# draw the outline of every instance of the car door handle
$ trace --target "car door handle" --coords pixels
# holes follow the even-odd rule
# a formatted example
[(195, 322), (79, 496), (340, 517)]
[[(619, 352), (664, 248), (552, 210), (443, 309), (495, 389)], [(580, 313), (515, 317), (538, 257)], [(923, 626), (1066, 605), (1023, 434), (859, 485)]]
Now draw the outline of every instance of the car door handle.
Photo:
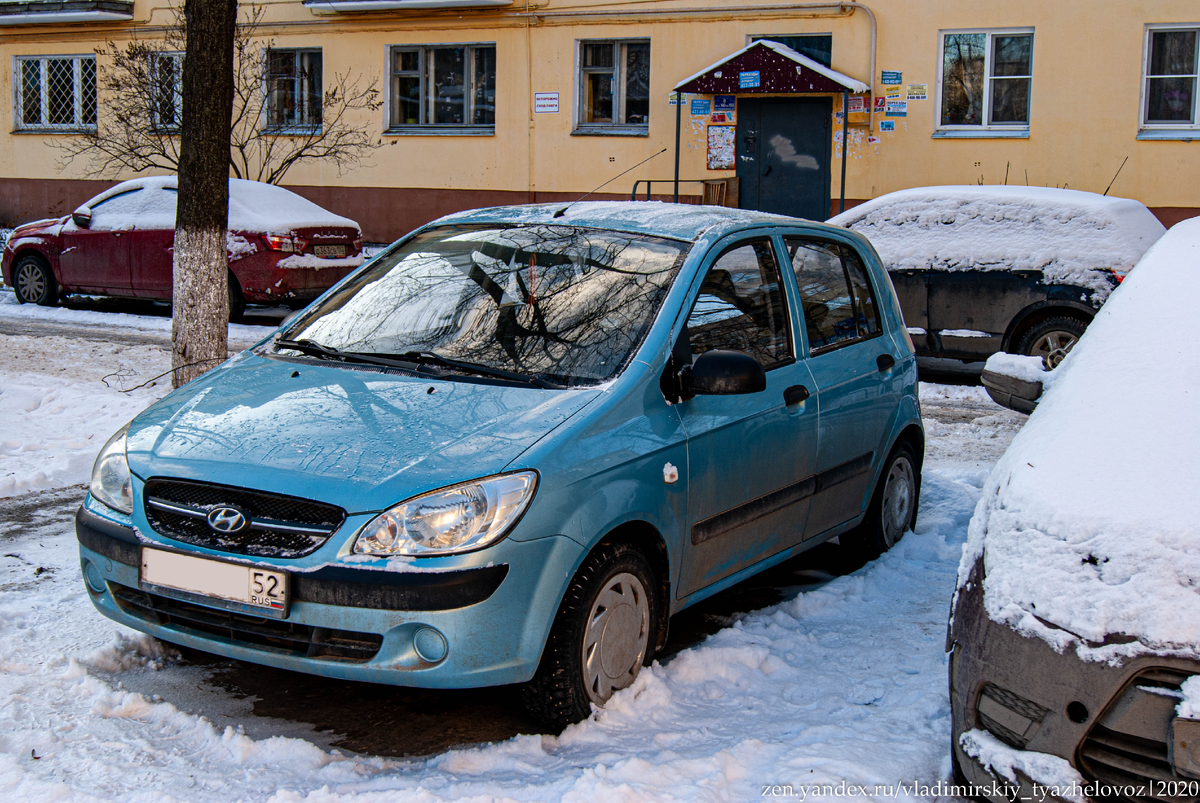
[(789, 406), (801, 403), (808, 399), (810, 394), (807, 388), (802, 385), (795, 385), (787, 388), (784, 392), (785, 405)]
[(769, 176), (773, 169), (773, 165), (768, 165), (762, 175), (765, 177)]
[(883, 372), (895, 366), (896, 362), (892, 355), (885, 353), (878, 356), (876, 361), (879, 372)]

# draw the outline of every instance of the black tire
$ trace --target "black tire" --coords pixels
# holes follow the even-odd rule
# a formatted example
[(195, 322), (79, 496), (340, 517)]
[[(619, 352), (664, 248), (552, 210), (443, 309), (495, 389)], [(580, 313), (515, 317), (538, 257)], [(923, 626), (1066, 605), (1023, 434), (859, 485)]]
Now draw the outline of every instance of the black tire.
[(919, 462), (911, 445), (901, 440), (893, 449), (884, 465), (863, 522), (840, 537), (839, 542), (857, 555), (869, 560), (877, 557), (891, 548), (915, 523), (919, 504), (920, 484)]
[(239, 283), (231, 270), (228, 275), (229, 315), (229, 323), (235, 323), (240, 321), (245, 311), (245, 300)]
[[(530, 713), (543, 724), (558, 730), (589, 717), (592, 703), (602, 705), (615, 690), (631, 685), (641, 667), (650, 664), (655, 644), (658, 619), (658, 588), (649, 561), (635, 548), (626, 544), (608, 544), (593, 550), (576, 573), (562, 600), (535, 676), (522, 690), (524, 704)], [(637, 630), (641, 647), (607, 636), (614, 624), (635, 624), (615, 631), (629, 633)], [(612, 685), (611, 690), (593, 683), (590, 691), (587, 676), (598, 667), (604, 672), (605, 685)], [(605, 594), (621, 598), (621, 604), (594, 612)], [(587, 637), (599, 629), (606, 639), (589, 647)], [(619, 594), (612, 590), (622, 583), (625, 591)], [(613, 665), (615, 674), (609, 674), (608, 664)], [(619, 611), (621, 619), (610, 618)], [(637, 604), (639, 598), (644, 601), (644, 608)], [(585, 650), (591, 660), (585, 660)]]
[(30, 254), (18, 258), (13, 268), (13, 277), (15, 294), (19, 303), (32, 303), (44, 306), (54, 306), (58, 303), (59, 289), (50, 266), (41, 257)]
[(1044, 320), (1034, 326), (1022, 335), (1017, 345), (1017, 352), (1023, 355), (1041, 357), (1045, 368), (1050, 370), (1057, 366), (1083, 334), (1087, 324), (1076, 317), (1056, 316)]

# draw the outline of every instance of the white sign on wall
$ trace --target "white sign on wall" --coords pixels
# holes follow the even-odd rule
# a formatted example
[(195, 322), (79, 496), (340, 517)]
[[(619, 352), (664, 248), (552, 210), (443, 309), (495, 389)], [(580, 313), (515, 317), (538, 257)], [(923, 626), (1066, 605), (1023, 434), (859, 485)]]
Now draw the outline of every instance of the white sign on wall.
[(534, 113), (559, 113), (559, 93), (553, 92), (551, 93), (534, 93)]

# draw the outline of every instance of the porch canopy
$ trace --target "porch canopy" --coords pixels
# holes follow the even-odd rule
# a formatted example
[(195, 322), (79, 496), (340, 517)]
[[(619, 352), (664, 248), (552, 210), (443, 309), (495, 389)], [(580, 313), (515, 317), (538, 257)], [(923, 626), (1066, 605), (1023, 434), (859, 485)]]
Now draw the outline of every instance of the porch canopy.
[[(758, 40), (677, 84), (672, 91), (697, 94), (808, 93), (865, 93), (869, 91), (868, 85), (825, 66), (783, 44), (767, 40)], [(757, 78), (745, 75), (757, 73)]]
[[(843, 108), (847, 107), (846, 99), (850, 93), (860, 94), (871, 92), (867, 84), (831, 69), (783, 44), (768, 40), (758, 40), (676, 84), (673, 90), (676, 96), (676, 118), (674, 199), (678, 203), (682, 93), (715, 95), (838, 93), (843, 94)], [(843, 113), (841, 201), (840, 210), (845, 210), (846, 136), (847, 115)], [(871, 107), (871, 127), (875, 113)]]

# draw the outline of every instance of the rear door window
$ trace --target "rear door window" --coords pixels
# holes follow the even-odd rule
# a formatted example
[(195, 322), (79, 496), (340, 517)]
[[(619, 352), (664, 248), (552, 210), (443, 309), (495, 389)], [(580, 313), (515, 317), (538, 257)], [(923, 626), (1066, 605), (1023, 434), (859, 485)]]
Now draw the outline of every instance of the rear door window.
[(810, 352), (814, 354), (878, 334), (881, 330), (877, 306), (865, 265), (859, 255), (852, 249), (837, 243), (785, 236), (785, 243), (797, 281)]
[(707, 272), (698, 298), (687, 321), (692, 355), (697, 356), (713, 349), (727, 349), (749, 354), (767, 368), (790, 359), (793, 355), (779, 267), (769, 240), (765, 238), (736, 245), (725, 250)]

